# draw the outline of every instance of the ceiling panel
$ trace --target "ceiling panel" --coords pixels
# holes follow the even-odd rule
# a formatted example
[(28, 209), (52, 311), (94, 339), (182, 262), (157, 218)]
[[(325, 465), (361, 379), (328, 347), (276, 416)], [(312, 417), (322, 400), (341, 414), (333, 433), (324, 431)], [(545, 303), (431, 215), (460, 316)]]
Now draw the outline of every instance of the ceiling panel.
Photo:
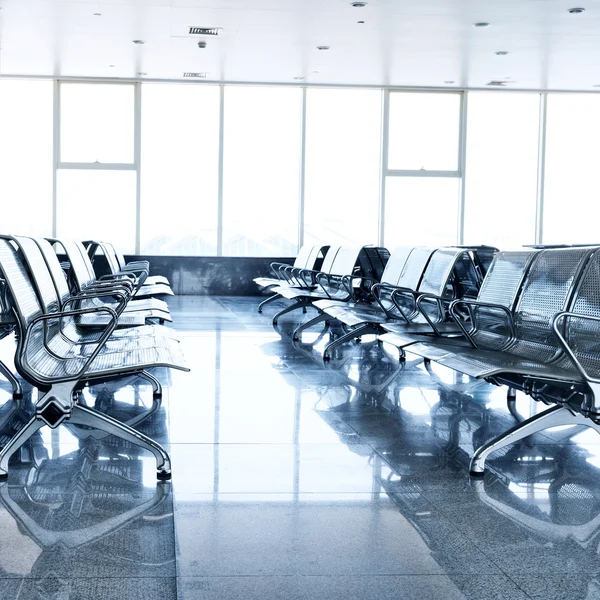
[[(600, 0), (583, 1), (585, 12), (575, 15), (567, 13), (572, 4), (567, 0), (370, 0), (366, 8), (353, 8), (348, 0), (0, 0), (0, 76), (21, 75), (136, 78), (140, 72), (152, 79), (180, 79), (184, 71), (208, 71), (210, 80), (225, 81), (298, 83), (298, 76), (310, 83), (329, 84), (481, 87), (493, 79), (505, 80), (511, 88), (594, 90), (593, 85), (600, 83)], [(191, 36), (187, 33), (191, 25), (223, 28), (218, 38)], [(483, 20), (491, 26), (477, 29), (472, 24)], [(317, 45), (331, 46), (329, 51), (316, 50)], [(207, 48), (198, 49), (199, 40), (206, 40)], [(144, 39), (145, 45), (132, 44), (133, 39)], [(497, 50), (510, 52), (505, 56), (496, 56)]]

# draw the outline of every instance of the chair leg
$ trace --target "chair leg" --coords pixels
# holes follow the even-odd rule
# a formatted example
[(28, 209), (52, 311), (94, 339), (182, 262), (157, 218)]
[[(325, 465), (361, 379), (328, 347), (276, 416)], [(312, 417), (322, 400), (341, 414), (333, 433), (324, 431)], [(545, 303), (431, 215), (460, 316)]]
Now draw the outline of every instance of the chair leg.
[(326, 321), (330, 316), (325, 313), (321, 313), (312, 319), (302, 324), (295, 329), (293, 333), (292, 339), (295, 341), (299, 340), (302, 332), (307, 329), (321, 322)]
[(327, 361), (331, 359), (331, 351), (333, 348), (343, 344), (348, 341), (355, 338), (359, 338), (363, 335), (380, 333), (378, 328), (370, 324), (365, 324), (345, 334), (328, 344), (324, 350), (323, 356), (323, 360)]
[(278, 319), (285, 314), (297, 309), (297, 308), (304, 307), (305, 303), (301, 301), (299, 301), (283, 309), (276, 314), (273, 318), (273, 326), (276, 326), (278, 322)]
[(155, 456), (157, 464), (157, 478), (160, 480), (167, 480), (171, 478), (171, 468), (170, 459), (166, 451), (156, 442), (150, 438), (126, 425), (115, 420), (108, 416), (78, 404), (73, 406), (73, 411), (68, 422), (73, 424), (82, 425), (95, 428), (113, 435), (131, 443), (139, 446), (148, 450)]
[(572, 425), (584, 425), (592, 428), (600, 433), (600, 426), (589, 419), (578, 413), (573, 413), (568, 408), (557, 405), (522, 422), (517, 424), (502, 434), (491, 440), (476, 450), (471, 460), (470, 471), (471, 476), (483, 476), (485, 467), (485, 459), (493, 452), (516, 442), (535, 433), (557, 426)]
[(145, 379), (150, 382), (153, 388), (153, 399), (162, 399), (162, 386), (159, 380), (153, 375), (147, 371), (143, 370), (139, 375), (141, 378)]
[(45, 423), (34, 415), (22, 429), (9, 440), (0, 453), (0, 480), (8, 478), (8, 463), (10, 458), (15, 451), (22, 447), (25, 442), (39, 430)]
[(21, 384), (18, 380), (6, 365), (0, 360), (0, 373), (11, 383), (13, 391), (13, 399), (19, 399), (23, 398), (23, 392)]
[(510, 413), (515, 419), (519, 423), (524, 420), (522, 416), (517, 412), (516, 406), (516, 389), (508, 387), (507, 396), (507, 406)]
[(272, 296), (271, 296), (260, 303), (258, 307), (258, 313), (262, 313), (263, 309), (263, 307), (272, 302), (282, 297), (281, 296), (278, 292)]

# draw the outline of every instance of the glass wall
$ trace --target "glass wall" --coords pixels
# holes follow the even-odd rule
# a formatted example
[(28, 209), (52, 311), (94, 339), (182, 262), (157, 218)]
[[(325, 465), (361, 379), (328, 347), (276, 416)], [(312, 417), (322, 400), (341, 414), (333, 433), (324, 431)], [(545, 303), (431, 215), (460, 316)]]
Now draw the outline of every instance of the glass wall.
[(598, 220), (600, 216), (600, 172), (598, 168), (600, 161), (600, 96), (593, 94), (549, 94), (547, 104), (547, 130), (543, 225), (543, 238), (545, 243), (600, 243), (600, 234), (598, 230)]
[(389, 132), (388, 159), (385, 184), (384, 228), (384, 244), (390, 248), (406, 244), (440, 245), (458, 243), (459, 188), (460, 178), (459, 163), (461, 95), (456, 93), (391, 92), (389, 102)]
[(308, 89), (306, 112), (306, 143), (305, 216), (304, 241), (308, 244), (376, 244), (378, 235), (378, 211), (380, 178), (381, 120), (382, 90), (348, 89)]
[(536, 204), (538, 180), (538, 158), (540, 94), (488, 92), (469, 93), (468, 106), (468, 121), (465, 204), (465, 229), (464, 242), (470, 244), (485, 243), (505, 248), (535, 243)]
[(460, 127), (460, 107), (461, 95), (457, 93), (434, 93), (394, 92), (390, 94), (389, 141), (389, 149), (388, 168), (394, 170), (457, 171)]
[(47, 236), (52, 235), (53, 207), (53, 81), (0, 80), (0, 197), (2, 201), (2, 233)]
[(224, 111), (223, 206), (223, 254), (233, 256), (294, 256), (298, 247), (298, 218), (301, 153), (301, 132), (302, 92), (301, 88), (226, 86)]
[(141, 176), (141, 253), (146, 254), (177, 255), (217, 255), (220, 90), (218, 86), (179, 85), (173, 84), (146, 84), (142, 89)]
[(300, 244), (421, 244), (484, 243), (506, 248), (532, 243), (598, 243), (595, 225), (600, 189), (596, 168), (600, 133), (600, 96), (596, 94), (431, 91), (423, 92), (359, 88), (337, 89), (274, 86), (32, 81), (0, 80), (0, 194), (4, 202), (3, 230), (18, 234), (111, 239), (125, 252), (164, 255), (294, 256)]

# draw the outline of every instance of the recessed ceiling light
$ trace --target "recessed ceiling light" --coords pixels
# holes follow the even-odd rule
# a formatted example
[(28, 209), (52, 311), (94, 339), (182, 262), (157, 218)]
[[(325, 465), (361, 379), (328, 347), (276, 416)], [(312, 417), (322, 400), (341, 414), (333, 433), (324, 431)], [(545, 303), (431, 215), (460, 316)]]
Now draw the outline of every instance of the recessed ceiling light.
[(487, 27), (491, 24), (488, 22), (477, 22), (473, 24), (474, 27), (483, 28)]
[(330, 46), (317, 46), (317, 49), (320, 50), (325, 51), (330, 49)]
[(498, 56), (505, 56), (509, 54), (509, 52), (507, 51), (498, 51), (494, 53)]
[(142, 45), (146, 43), (145, 40), (135, 39), (137, 40), (133, 40), (134, 45), (135, 44)]
[(357, 8), (363, 8), (367, 6), (367, 2), (365, 2), (361, 1), (351, 2), (351, 6)]
[(584, 12), (585, 10), (585, 8), (577, 7), (573, 8), (568, 9), (568, 12), (571, 14), (579, 14)]
[(445, 83), (443, 84), (449, 84), (447, 85), (453, 84), (456, 82), (451, 80), (447, 80), (443, 82)]

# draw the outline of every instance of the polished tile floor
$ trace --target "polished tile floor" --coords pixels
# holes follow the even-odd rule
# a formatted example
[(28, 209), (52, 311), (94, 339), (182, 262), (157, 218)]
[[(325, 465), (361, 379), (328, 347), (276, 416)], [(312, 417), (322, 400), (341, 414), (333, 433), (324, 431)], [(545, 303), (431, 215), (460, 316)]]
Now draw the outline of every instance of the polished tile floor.
[[(9, 481), (0, 486), (0, 599), (270, 600), (275, 599), (379, 600), (600, 599), (600, 435), (572, 428), (547, 432), (491, 457), (485, 479), (470, 481), (467, 461), (474, 448), (516, 422), (506, 407), (505, 390), (467, 379), (435, 366), (429, 371), (414, 356), (401, 363), (391, 348), (382, 348), (370, 338), (343, 346), (325, 368), (319, 357), (331, 332), (310, 331), (294, 346), (289, 339), (293, 324), (312, 316), (299, 313), (281, 318), (279, 333), (270, 326), (275, 304), (256, 314), (257, 298), (184, 297), (169, 302), (192, 373), (158, 371), (165, 388), (163, 405), (139, 428), (170, 448), (173, 465), (173, 482), (156, 484), (153, 458), (134, 447), (75, 428), (45, 429), (12, 460)], [(151, 389), (144, 381), (132, 378), (86, 390), (87, 403), (126, 420), (150, 407)], [(9, 397), (9, 388), (0, 381), (0, 445), (22, 425), (31, 410), (31, 393), (17, 406)], [(517, 408), (522, 418), (542, 408), (519, 396)], [(6, 359), (14, 350), (13, 340), (0, 341), (0, 355)]]

